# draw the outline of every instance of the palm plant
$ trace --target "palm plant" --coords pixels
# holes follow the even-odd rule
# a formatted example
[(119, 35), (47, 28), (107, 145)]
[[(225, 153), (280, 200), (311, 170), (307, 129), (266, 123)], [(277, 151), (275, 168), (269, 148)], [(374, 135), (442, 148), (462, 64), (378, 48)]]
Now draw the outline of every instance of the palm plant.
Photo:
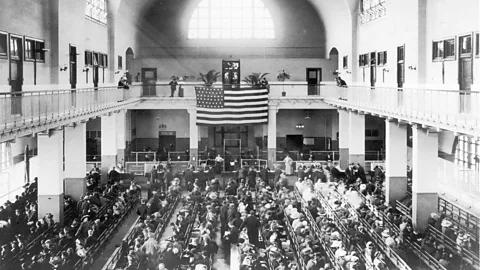
[(277, 80), (282, 82), (283, 86), (282, 96), (286, 96), (286, 93), (284, 89), (284, 84), (285, 80), (287, 80), (291, 78), (290, 74), (287, 71), (283, 70), (277, 75)]
[(201, 76), (196, 80), (200, 81), (203, 81), (205, 85), (209, 87), (213, 85), (218, 79), (221, 73), (214, 70), (211, 70), (204, 74), (200, 72), (199, 75)]
[(261, 83), (264, 77), (270, 73), (252, 73), (252, 74), (245, 77), (243, 81), (246, 83), (251, 85), (252, 86), (261, 86)]

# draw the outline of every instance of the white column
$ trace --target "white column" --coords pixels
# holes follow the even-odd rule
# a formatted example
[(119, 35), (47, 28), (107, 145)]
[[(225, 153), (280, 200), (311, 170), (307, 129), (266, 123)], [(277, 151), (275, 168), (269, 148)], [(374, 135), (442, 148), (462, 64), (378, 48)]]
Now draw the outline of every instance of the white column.
[(198, 151), (199, 133), (199, 129), (196, 123), (197, 114), (197, 110), (195, 109), (189, 109), (188, 112), (190, 117), (189, 118), (189, 132), (190, 136), (189, 138), (190, 148), (189, 152), (190, 156), (190, 163), (196, 167), (197, 166), (198, 156)]
[(126, 116), (126, 111), (125, 113), (123, 110), (118, 113), (115, 114), (116, 124), (116, 141), (117, 153), (116, 151), (117, 157), (117, 163), (122, 163), (120, 164), (124, 165), (125, 158), (126, 138), (126, 132), (130, 132), (132, 131), (127, 131)]
[(107, 173), (111, 169), (117, 164), (117, 123), (116, 118), (114, 114), (108, 116), (102, 116), (101, 123), (101, 153), (102, 157), (101, 164), (101, 172), (102, 176), (101, 179), (102, 183), (107, 183), (108, 179)]
[(268, 139), (267, 144), (268, 158), (268, 166), (272, 171), (274, 168), (274, 164), (276, 163), (277, 131), (276, 127), (277, 125), (277, 115), (278, 111), (277, 107), (273, 106), (269, 106), (268, 115)]
[(365, 115), (356, 113), (350, 110), (349, 115), (349, 130), (350, 134), (349, 139), (349, 163), (360, 163), (363, 167), (365, 164)]
[(56, 131), (51, 130), (45, 134), (38, 135), (38, 153), (39, 167), (42, 168), (38, 170), (38, 215), (40, 219), (48, 213), (52, 213), (56, 222), (63, 223), (63, 213), (64, 191), (63, 187), (64, 173), (64, 130)]
[(412, 220), (415, 228), (424, 231), (427, 229), (427, 220), (431, 213), (438, 211), (438, 164), (438, 133), (430, 133), (418, 126), (413, 126), (413, 133), (412, 176)]
[(85, 178), (87, 169), (86, 168), (86, 123), (77, 123), (72, 126), (65, 128), (65, 195), (70, 195), (76, 202), (85, 194), (86, 188)]
[(406, 196), (407, 188), (407, 174), (406, 170), (407, 164), (407, 126), (392, 121), (386, 120), (386, 134), (385, 138), (386, 150), (386, 199), (393, 207), (396, 200), (401, 200)]
[(339, 156), (340, 167), (344, 169), (348, 167), (349, 151), (349, 139), (350, 135), (348, 134), (350, 133), (349, 128), (350, 128), (349, 123), (349, 112), (344, 110), (338, 110), (339, 116), (339, 139), (338, 137), (339, 152), (340, 158)]

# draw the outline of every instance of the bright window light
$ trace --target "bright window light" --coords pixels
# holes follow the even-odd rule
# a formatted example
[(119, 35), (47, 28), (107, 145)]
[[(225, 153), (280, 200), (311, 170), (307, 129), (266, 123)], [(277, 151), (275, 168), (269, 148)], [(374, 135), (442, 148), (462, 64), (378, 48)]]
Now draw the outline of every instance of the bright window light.
[(189, 24), (188, 35), (188, 39), (275, 39), (275, 34), (274, 24), (270, 13), (261, 0), (202, 0), (191, 16)]

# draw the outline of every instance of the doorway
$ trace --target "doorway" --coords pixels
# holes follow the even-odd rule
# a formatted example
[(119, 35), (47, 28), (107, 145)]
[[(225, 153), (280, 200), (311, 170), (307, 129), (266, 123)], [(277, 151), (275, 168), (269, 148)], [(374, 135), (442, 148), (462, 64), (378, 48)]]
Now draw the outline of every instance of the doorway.
[(397, 84), (398, 88), (397, 99), (397, 105), (399, 106), (403, 106), (404, 101), (403, 96), (403, 87), (405, 80), (405, 46), (403, 45), (398, 47), (397, 48)]
[(286, 150), (289, 151), (297, 151), (301, 152), (301, 151), (303, 147), (303, 135), (286, 135)]
[(467, 35), (459, 38), (459, 56), (460, 54), (459, 63), (459, 84), (461, 92), (460, 93), (460, 113), (470, 113), (470, 100), (471, 96), (469, 92), (471, 91), (471, 86), (473, 83), (473, 78), (472, 51), (472, 35)]
[(134, 57), (134, 53), (132, 49), (130, 48), (128, 48), (126, 52), (126, 68), (127, 72), (126, 73), (128, 85), (129, 83), (131, 86), (132, 80), (133, 62)]
[(22, 115), (22, 105), (21, 101), (23, 82), (23, 38), (11, 35), (10, 38), (10, 68), (9, 81), (11, 88), (12, 93), (11, 114), (16, 115)]
[(156, 96), (156, 92), (157, 72), (157, 68), (142, 68), (141, 70), (142, 86), (143, 84), (142, 96)]
[(158, 146), (159, 152), (159, 160), (167, 160), (168, 158), (168, 153), (176, 151), (176, 132), (174, 131), (160, 131), (159, 134)]
[[(70, 44), (69, 47), (69, 70), (71, 89), (76, 89), (77, 79), (77, 51), (76, 46)], [(76, 90), (71, 90), (71, 105), (72, 107), (76, 107)]]
[(319, 87), (320, 83), (322, 80), (322, 68), (307, 68), (306, 71), (306, 79), (308, 87), (308, 95), (318, 95), (320, 94)]
[(372, 88), (372, 90), (375, 85), (376, 81), (376, 71), (377, 73), (376, 64), (376, 52), (371, 52), (370, 57), (370, 83)]

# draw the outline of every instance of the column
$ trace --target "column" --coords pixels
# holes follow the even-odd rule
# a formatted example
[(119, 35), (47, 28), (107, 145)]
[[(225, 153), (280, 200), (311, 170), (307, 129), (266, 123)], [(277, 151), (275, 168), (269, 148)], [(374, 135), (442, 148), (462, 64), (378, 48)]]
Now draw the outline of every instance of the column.
[(364, 168), (365, 164), (365, 115), (357, 113), (350, 111), (349, 114), (349, 129), (350, 133), (349, 140), (349, 163), (356, 163), (354, 164), (360, 163)]
[(277, 121), (277, 115), (278, 111), (277, 107), (273, 106), (269, 106), (268, 117), (268, 146), (267, 144), (268, 152), (268, 167), (272, 170), (274, 169), (274, 165), (276, 162), (277, 133), (276, 129)]
[(40, 218), (44, 217), (47, 213), (51, 213), (55, 221), (63, 224), (64, 191), (63, 187), (64, 171), (64, 131), (62, 130), (57, 131), (51, 130), (44, 134), (38, 135), (38, 158), (40, 170), (38, 172), (38, 217)]
[(86, 189), (85, 177), (87, 169), (86, 168), (86, 123), (75, 123), (70, 126), (65, 128), (65, 195), (71, 196), (75, 201), (79, 201), (81, 197), (85, 195)]
[(407, 164), (407, 125), (402, 125), (399, 123), (388, 120), (386, 120), (386, 133), (385, 137), (386, 153), (386, 199), (390, 204), (391, 206), (395, 206), (395, 200), (401, 200), (406, 196), (407, 188), (407, 174), (406, 170)]
[(344, 169), (348, 168), (349, 150), (349, 112), (344, 110), (338, 110), (339, 116), (339, 136), (338, 140), (339, 150), (339, 159), (340, 167)]
[(189, 138), (190, 148), (189, 152), (190, 156), (190, 162), (193, 166), (197, 167), (198, 155), (198, 149), (199, 133), (199, 129), (196, 123), (197, 114), (197, 110), (195, 109), (189, 109), (188, 112), (190, 117), (189, 128), (189, 132), (190, 136)]
[(117, 128), (117, 123), (115, 115), (113, 114), (107, 116), (102, 116), (101, 123), (101, 175), (101, 182), (105, 184), (108, 182), (108, 171), (112, 169), (117, 163), (117, 134), (116, 136)]
[(412, 182), (412, 194), (413, 198), (412, 203), (412, 220), (415, 228), (423, 232), (427, 229), (427, 220), (431, 213), (438, 211), (438, 153), (438, 133), (432, 133), (418, 126), (413, 126)]
[(118, 113), (115, 114), (116, 122), (116, 141), (117, 153), (116, 151), (117, 159), (117, 163), (123, 164), (121, 165), (124, 166), (125, 159), (126, 139), (126, 131), (127, 133), (126, 124), (126, 112), (122, 110)]

